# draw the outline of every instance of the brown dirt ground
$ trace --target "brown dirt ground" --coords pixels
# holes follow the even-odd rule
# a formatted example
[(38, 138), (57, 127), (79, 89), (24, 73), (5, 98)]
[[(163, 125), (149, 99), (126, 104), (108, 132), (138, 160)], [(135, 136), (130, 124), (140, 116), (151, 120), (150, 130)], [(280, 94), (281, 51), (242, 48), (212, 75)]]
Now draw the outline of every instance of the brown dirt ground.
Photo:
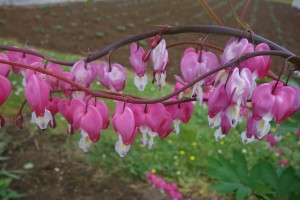
[(118, 200), (150, 200), (154, 199), (161, 200), (167, 199), (156, 189), (151, 187), (149, 184), (136, 181), (130, 183), (120, 179), (118, 175), (105, 172), (98, 168), (91, 166), (84, 162), (84, 154), (79, 150), (75, 144), (69, 147), (66, 143), (67, 137), (63, 134), (50, 136), (45, 134), (32, 134), (25, 130), (20, 130), (15, 127), (7, 127), (6, 132), (13, 137), (13, 142), (11, 143), (7, 152), (11, 159), (7, 163), (7, 168), (19, 170), (23, 168), (26, 163), (31, 163), (35, 166), (29, 170), (23, 170), (26, 172), (21, 175), (21, 179), (13, 182), (11, 188), (17, 191), (28, 194), (28, 196), (21, 198), (25, 200), (39, 200), (43, 199), (52, 200)]
[[(97, 2), (93, 4), (81, 3), (65, 5), (30, 7), (0, 7), (0, 37), (14, 39), (31, 47), (38, 47), (63, 52), (79, 54), (83, 52), (100, 50), (113, 42), (136, 33), (155, 28), (159, 25), (166, 25), (211, 24), (211, 19), (200, 6), (197, 0), (137, 0), (129, 1)], [(66, 140), (66, 136), (55, 136), (47, 137), (43, 135), (33, 136), (26, 132), (15, 129), (6, 129), (13, 136), (14, 141), (9, 150), (11, 159), (7, 165), (13, 169), (21, 169), (26, 162), (32, 162), (35, 167), (19, 181), (13, 182), (13, 189), (30, 194), (24, 199), (70, 199), (74, 200), (87, 199), (114, 199), (118, 200), (133, 199), (161, 199), (162, 197), (156, 190), (150, 190), (149, 186), (142, 183), (129, 184), (120, 180), (116, 175), (108, 176), (105, 172), (87, 165), (83, 162), (79, 152), (65, 148), (64, 144)], [(300, 20), (297, 16), (298, 11), (287, 5), (266, 2), (261, 0), (253, 0), (246, 17), (246, 21), (250, 24), (255, 32), (276, 42), (299, 54), (300, 50)], [(235, 22), (225, 2), (217, 0), (207, 0), (219, 16), (223, 16), (222, 21), (227, 25), (235, 27)], [(177, 47), (170, 50), (170, 69), (169, 74), (173, 75), (179, 72), (178, 62), (185, 47)], [(113, 53), (112, 61), (127, 65), (129, 56), (128, 47), (124, 47)], [(169, 44), (179, 41), (196, 41), (202, 34), (182, 34), (166, 38)], [(207, 42), (220, 45), (225, 44), (224, 38), (212, 36)], [(241, 3), (246, 1), (233, 0), (239, 13), (242, 9)]]

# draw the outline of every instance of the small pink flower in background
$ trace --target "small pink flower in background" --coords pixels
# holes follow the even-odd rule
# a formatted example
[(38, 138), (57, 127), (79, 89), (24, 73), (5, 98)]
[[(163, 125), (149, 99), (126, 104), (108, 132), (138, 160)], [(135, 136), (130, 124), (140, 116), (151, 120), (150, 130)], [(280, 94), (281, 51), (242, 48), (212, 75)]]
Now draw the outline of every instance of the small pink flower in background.
[(161, 193), (167, 193), (170, 199), (173, 200), (182, 200), (183, 196), (181, 192), (179, 191), (176, 183), (170, 183), (166, 182), (163, 178), (157, 177), (152, 173), (148, 173), (146, 176), (147, 179), (153, 186), (161, 191)]
[[(24, 53), (15, 51), (9, 51), (8, 50), (7, 55), (10, 61), (12, 61), (25, 64), (30, 65), (33, 63), (38, 62), (42, 62), (42, 58), (29, 54)], [(24, 75), (25, 70), (22, 68), (14, 66), (12, 66), (13, 72), (16, 74), (23, 73)]]
[(146, 74), (145, 75), (146, 71), (147, 62), (144, 62), (143, 57), (143, 56), (145, 52), (143, 48), (139, 46), (134, 43), (132, 43), (130, 47), (130, 49), (131, 55), (129, 59), (132, 66), (135, 72), (134, 83), (137, 88), (141, 91), (143, 91), (146, 85), (148, 80)]
[(282, 159), (280, 160), (280, 164), (282, 167), (286, 167), (288, 164), (288, 163), (286, 159)]
[(272, 134), (268, 134), (267, 136), (266, 134), (266, 139), (270, 147), (274, 147), (276, 143), (276, 140), (274, 135)]
[(124, 89), (127, 76), (124, 67), (119, 64), (116, 63), (114, 64), (110, 67), (108, 63), (106, 62), (100, 62), (98, 68), (98, 74), (100, 83), (108, 89), (114, 91), (119, 92), (123, 90)]
[[(8, 77), (8, 76), (10, 72), (10, 66), (6, 64), (0, 63), (0, 75), (3, 76)], [(5, 60), (9, 60), (6, 54), (0, 53), (0, 59)]]

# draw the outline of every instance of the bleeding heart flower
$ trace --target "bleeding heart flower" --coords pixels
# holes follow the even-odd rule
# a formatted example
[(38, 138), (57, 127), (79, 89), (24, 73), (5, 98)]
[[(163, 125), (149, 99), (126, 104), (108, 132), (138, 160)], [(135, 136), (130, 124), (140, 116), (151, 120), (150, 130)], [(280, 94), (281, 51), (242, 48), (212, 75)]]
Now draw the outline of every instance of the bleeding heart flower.
[[(63, 72), (60, 66), (60, 65), (53, 63), (51, 63), (46, 66), (46, 70), (54, 73), (58, 75), (62, 75)], [(59, 83), (59, 79), (58, 79), (54, 77), (50, 76), (47, 75), (46, 77), (46, 81), (49, 85), (51, 89), (58, 89)]]
[(165, 83), (166, 77), (166, 69), (169, 61), (168, 60), (168, 52), (166, 48), (166, 43), (164, 39), (161, 39), (158, 45), (156, 45), (156, 47), (152, 49), (150, 56), (152, 61), (155, 75), (155, 79), (158, 86), (158, 89), (161, 90)]
[(99, 72), (98, 74), (100, 83), (110, 90), (119, 92), (123, 90), (125, 86), (126, 79), (127, 77), (125, 69), (119, 64), (116, 63), (111, 66), (111, 67), (105, 62), (101, 62), (99, 65)]
[(86, 63), (86, 61), (80, 60), (81, 61), (77, 61), (73, 66), (71, 70), (71, 73), (73, 77), (75, 82), (83, 86), (87, 87), (95, 80), (96, 76), (96, 74), (94, 66), (92, 63)]
[(120, 134), (119, 139), (116, 144), (115, 147), (116, 152), (118, 153), (120, 157), (124, 157), (129, 150), (132, 143), (134, 139), (136, 134), (135, 125), (135, 118), (133, 113), (130, 107), (126, 106), (122, 112), (120, 107), (124, 106), (124, 103), (118, 102), (116, 106), (116, 111), (113, 117), (113, 122), (115, 130), (116, 131)]
[(253, 116), (256, 120), (260, 120), (263, 118), (266, 120), (270, 121), (272, 118), (272, 108), (274, 104), (275, 100), (275, 96), (272, 93), (273, 88), (271, 84), (267, 83), (266, 83), (259, 85), (254, 91), (252, 95), (252, 102)]
[(221, 115), (221, 119), (220, 128), (217, 129), (214, 134), (216, 141), (218, 141), (225, 137), (228, 133), (231, 127), (231, 125), (228, 118), (226, 114), (226, 112), (222, 112)]
[[(7, 77), (9, 75), (10, 71), (10, 66), (7, 64), (0, 63), (0, 75), (3, 76)], [(9, 60), (6, 54), (2, 53), (0, 53), (0, 59), (5, 60)]]
[[(109, 118), (109, 110), (106, 104), (101, 100), (96, 100), (96, 102), (94, 98), (90, 99), (89, 99), (87, 103), (89, 105), (93, 105), (97, 108), (101, 115), (103, 120), (103, 125), (102, 129), (107, 129), (110, 123)], [(91, 96), (88, 97), (91, 98)]]
[[(271, 65), (270, 58), (269, 54), (264, 56), (257, 56), (249, 59), (240, 63), (240, 66), (243, 68), (248, 68), (251, 72), (256, 74), (259, 78), (264, 78), (269, 70)], [(255, 51), (253, 46), (250, 46), (245, 53), (255, 52), (264, 51), (269, 51), (270, 49), (268, 45), (264, 43), (260, 43), (255, 47)]]
[(147, 63), (143, 61), (143, 56), (145, 52), (143, 48), (139, 46), (134, 43), (132, 43), (130, 47), (130, 51), (131, 55), (129, 58), (131, 64), (137, 76), (141, 77), (145, 75)]
[[(12, 51), (8, 51), (7, 54), (9, 60), (16, 62), (25, 64), (30, 65), (35, 62), (42, 62), (42, 58), (38, 57), (34, 55), (28, 54), (21, 52)], [(26, 71), (22, 68), (14, 66), (12, 66), (13, 71), (15, 74), (19, 74), (20, 72), (24, 72)]]
[(219, 113), (227, 108), (229, 103), (229, 99), (228, 97), (225, 88), (225, 86), (222, 82), (211, 95), (209, 99), (208, 100), (208, 113), (210, 118), (213, 118)]
[(241, 39), (233, 37), (227, 43), (224, 49), (223, 56), (222, 54), (221, 60), (221, 64), (223, 64), (227, 63), (236, 58), (244, 54), (244, 52), (248, 49), (246, 48), (251, 48), (252, 44), (249, 43), (247, 39)]
[(73, 117), (72, 112), (70, 106), (70, 101), (66, 99), (60, 99), (60, 101), (58, 103), (58, 109), (59, 111), (62, 115), (67, 121), (68, 122), (67, 131), (68, 135), (72, 135), (74, 133), (74, 129), (72, 123), (73, 125)]
[(179, 134), (180, 130), (179, 125), (181, 123), (187, 123), (189, 120), (193, 112), (194, 108), (194, 106), (192, 102), (183, 102), (185, 103), (175, 104), (174, 104), (166, 106), (166, 111), (170, 113), (172, 115), (174, 126), (174, 130), (175, 134)]
[(30, 77), (30, 78), (26, 86), (25, 91), (25, 96), (28, 102), (31, 107), (32, 112), (35, 112), (37, 116), (44, 116), (46, 107), (48, 103), (48, 101), (50, 94), (50, 90), (48, 85), (43, 79), (38, 76), (34, 74)]
[(9, 80), (4, 76), (0, 75), (0, 106), (6, 101), (11, 91), (11, 84)]

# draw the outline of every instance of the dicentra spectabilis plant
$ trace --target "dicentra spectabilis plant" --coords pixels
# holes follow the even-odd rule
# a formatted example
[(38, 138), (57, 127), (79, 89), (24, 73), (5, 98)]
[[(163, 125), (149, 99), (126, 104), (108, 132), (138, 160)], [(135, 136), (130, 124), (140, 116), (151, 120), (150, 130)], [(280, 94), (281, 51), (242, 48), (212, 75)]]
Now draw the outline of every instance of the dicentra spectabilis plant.
[[(180, 124), (188, 123), (194, 110), (200, 106), (207, 107), (209, 125), (214, 131), (214, 136), (217, 141), (228, 135), (231, 129), (241, 122), (246, 124), (241, 136), (241, 141), (246, 144), (263, 138), (269, 133), (272, 120), (279, 125), (300, 110), (300, 91), (298, 87), (289, 85), (289, 77), (286, 81), (280, 80), (284, 67), (278, 75), (270, 71), (272, 55), (282, 57), (290, 76), (292, 72), (300, 70), (300, 57), (275, 43), (249, 31), (214, 25), (195, 25), (176, 27), (164, 26), (159, 29), (131, 36), (112, 44), (106, 48), (89, 55), (86, 59), (70, 62), (61, 61), (42, 54), (35, 50), (1, 45), (0, 62), (0, 106), (4, 106), (11, 92), (10, 74), (14, 73), (23, 77), (22, 86), (25, 92), (25, 98), (14, 121), (19, 127), (23, 127), (22, 111), (25, 104), (29, 105), (33, 122), (42, 130), (56, 127), (56, 114), (60, 113), (68, 124), (66, 129), (67, 135), (82, 134), (78, 145), (85, 153), (93, 143), (99, 142), (103, 131), (111, 124), (118, 136), (115, 146), (116, 151), (122, 158), (126, 155), (135, 140), (139, 140), (141, 144), (150, 149), (155, 145), (156, 138), (165, 138), (171, 134), (180, 134)], [(170, 45), (164, 36), (190, 32), (212, 34), (214, 38), (218, 35), (228, 35), (224, 48), (205, 43), (207, 36), (199, 42), (188, 42), (184, 41)], [(148, 80), (157, 85), (158, 92), (162, 89), (168, 79), (173, 79), (167, 73), (169, 67), (179, 67), (181, 73), (174, 77), (176, 81), (173, 92), (158, 98), (146, 98), (142, 96), (144, 89), (149, 84)], [(114, 50), (125, 45), (129, 45), (128, 59), (134, 74), (133, 80), (130, 79), (123, 63), (110, 63), (110, 56)], [(174, 48), (179, 45), (189, 45), (182, 54), (178, 66), (174, 66), (172, 55), (168, 53), (168, 48)], [(140, 92), (141, 96), (136, 96), (122, 92), (128, 82), (133, 82)], [(103, 99), (115, 100), (115, 109), (110, 112)], [(102, 84), (104, 90), (90, 88), (96, 82)], [(148, 39), (148, 45), (143, 48), (139, 45), (139, 40)], [(4, 126), (5, 118), (0, 114), (0, 127)], [(170, 194), (173, 199), (181, 199), (180, 195)], [(287, 68), (288, 63), (293, 64), (294, 68)], [(108, 54), (108, 60), (100, 59)], [(147, 75), (146, 71), (152, 72), (152, 76)]]

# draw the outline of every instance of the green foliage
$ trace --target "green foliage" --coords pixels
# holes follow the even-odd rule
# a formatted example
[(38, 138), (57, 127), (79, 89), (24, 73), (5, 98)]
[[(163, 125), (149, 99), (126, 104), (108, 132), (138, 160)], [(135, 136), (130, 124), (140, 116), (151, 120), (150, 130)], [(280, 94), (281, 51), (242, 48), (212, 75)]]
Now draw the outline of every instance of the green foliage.
[(211, 157), (207, 157), (208, 164), (208, 168), (205, 173), (212, 178), (218, 180), (218, 182), (212, 185), (212, 189), (216, 190), (219, 194), (234, 193), (236, 199), (241, 200), (253, 195), (262, 199), (300, 199), (300, 181), (299, 170), (297, 170), (291, 166), (284, 168), (280, 166), (274, 165), (270, 162), (265, 160), (259, 160), (252, 168), (248, 170), (248, 164), (244, 155), (238, 151), (234, 151), (231, 161), (220, 154), (218, 159)]
[(6, 157), (2, 156), (3, 152), (6, 150), (7, 144), (9, 140), (7, 136), (2, 132), (0, 134), (0, 168), (1, 166), (0, 173), (0, 198), (3, 200), (7, 200), (22, 197), (25, 195), (20, 193), (19, 193), (9, 188), (11, 184), (14, 179), (19, 179), (19, 176), (15, 173), (17, 172), (7, 170), (3, 167), (6, 166), (1, 162), (4, 160), (8, 159), (8, 157)]

